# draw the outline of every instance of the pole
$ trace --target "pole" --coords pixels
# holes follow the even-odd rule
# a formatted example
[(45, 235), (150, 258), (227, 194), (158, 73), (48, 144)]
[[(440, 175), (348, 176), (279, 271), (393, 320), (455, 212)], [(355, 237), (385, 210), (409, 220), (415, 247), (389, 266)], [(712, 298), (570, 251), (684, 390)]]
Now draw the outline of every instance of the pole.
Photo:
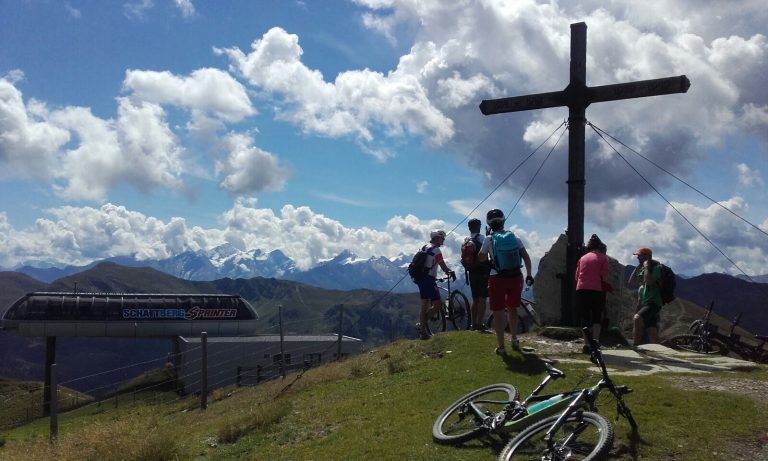
[(280, 335), (280, 363), (281, 375), (283, 379), (286, 377), (285, 361), (284, 338), (284, 331), (282, 309), (283, 311), (283, 306), (279, 304), (279, 313)]
[(56, 336), (48, 336), (46, 339), (46, 359), (43, 394), (43, 416), (50, 416), (51, 389), (51, 375), (52, 371), (51, 369), (56, 359)]
[(575, 270), (583, 240), (585, 183), (585, 112), (588, 105), (586, 79), (586, 61), (587, 27), (584, 22), (571, 25), (571, 45), (570, 82), (565, 91), (569, 112), (569, 131), (568, 196), (568, 216), (566, 262), (566, 275), (564, 280), (566, 297), (561, 301), (561, 322), (565, 325), (572, 325), (574, 320), (573, 315), (575, 307)]
[(344, 305), (339, 303), (339, 318), (338, 333), (337, 356), (337, 361), (340, 361), (342, 357), (342, 335), (343, 313)]
[(50, 443), (55, 445), (58, 435), (58, 407), (57, 388), (56, 363), (50, 365), (50, 388), (52, 397), (49, 402), (50, 418)]
[(208, 366), (207, 337), (207, 332), (201, 332), (201, 345), (202, 363), (201, 368), (202, 366), (201, 391), (201, 410), (207, 410), (208, 378)]

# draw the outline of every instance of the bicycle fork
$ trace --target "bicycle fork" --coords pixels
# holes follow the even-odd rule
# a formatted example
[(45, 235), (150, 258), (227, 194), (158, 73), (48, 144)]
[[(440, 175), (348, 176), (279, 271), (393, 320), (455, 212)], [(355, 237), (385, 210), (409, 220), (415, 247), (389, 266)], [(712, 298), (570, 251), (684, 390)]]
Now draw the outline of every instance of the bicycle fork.
[[(565, 454), (560, 452), (561, 448), (556, 448), (553, 441), (554, 435), (565, 423), (568, 418), (577, 411), (583, 411), (577, 409), (582, 405), (582, 401), (587, 397), (590, 391), (589, 389), (583, 389), (576, 398), (572, 401), (546, 433), (544, 437), (547, 447), (545, 452), (559, 456), (551, 459), (560, 459), (559, 455)], [(582, 423), (562, 442), (562, 447), (568, 446), (572, 440), (576, 439), (588, 425)]]

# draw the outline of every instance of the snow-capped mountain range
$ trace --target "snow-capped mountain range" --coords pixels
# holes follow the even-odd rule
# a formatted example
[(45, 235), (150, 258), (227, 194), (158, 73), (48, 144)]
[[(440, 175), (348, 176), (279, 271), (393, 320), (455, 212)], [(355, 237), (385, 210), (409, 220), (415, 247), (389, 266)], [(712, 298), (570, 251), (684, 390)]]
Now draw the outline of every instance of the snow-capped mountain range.
[[(207, 281), (225, 278), (242, 278), (263, 277), (290, 280), (330, 289), (349, 290), (359, 288), (400, 292), (418, 291), (405, 272), (412, 255), (402, 255), (396, 258), (374, 257), (362, 260), (350, 251), (344, 251), (332, 259), (322, 262), (307, 270), (298, 269), (293, 260), (278, 249), (267, 253), (259, 249), (244, 252), (227, 243), (210, 250), (188, 251), (167, 259), (157, 260), (140, 260), (127, 256), (114, 257), (103, 260), (131, 267), (151, 267), (179, 278), (197, 281)], [(44, 263), (30, 264), (10, 269), (28, 275), (41, 281), (49, 283), (57, 279), (89, 269), (102, 261), (95, 261), (85, 266), (56, 267)]]

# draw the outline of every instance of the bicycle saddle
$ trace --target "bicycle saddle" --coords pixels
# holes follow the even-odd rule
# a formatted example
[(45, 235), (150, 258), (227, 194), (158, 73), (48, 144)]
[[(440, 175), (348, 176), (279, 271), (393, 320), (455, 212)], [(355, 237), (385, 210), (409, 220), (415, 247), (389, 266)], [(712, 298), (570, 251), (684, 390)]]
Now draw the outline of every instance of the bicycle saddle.
[(562, 371), (553, 367), (553, 366), (548, 363), (545, 362), (545, 366), (549, 375), (554, 379), (560, 378), (564, 378), (566, 374)]

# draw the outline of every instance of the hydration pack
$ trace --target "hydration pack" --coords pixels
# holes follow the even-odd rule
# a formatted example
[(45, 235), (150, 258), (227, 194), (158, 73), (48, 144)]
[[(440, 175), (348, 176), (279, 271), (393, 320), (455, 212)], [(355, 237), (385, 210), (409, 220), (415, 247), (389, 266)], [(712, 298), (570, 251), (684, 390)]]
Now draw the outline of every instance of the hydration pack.
[(517, 238), (512, 231), (503, 231), (491, 233), (491, 257), (493, 262), (493, 266), (500, 275), (517, 275), (521, 273), (520, 268), (522, 264)]
[(676, 276), (671, 268), (663, 264), (659, 263), (661, 276), (660, 277), (660, 293), (663, 304), (667, 304), (675, 300), (674, 292), (676, 285)]
[(422, 279), (431, 268), (426, 266), (427, 258), (429, 256), (433, 256), (434, 254), (429, 247), (428, 250), (426, 244), (414, 255), (408, 267), (408, 272), (413, 282), (415, 283)]
[(482, 244), (474, 238), (467, 237), (461, 247), (461, 265), (467, 270), (473, 270), (479, 265), (478, 254)]

